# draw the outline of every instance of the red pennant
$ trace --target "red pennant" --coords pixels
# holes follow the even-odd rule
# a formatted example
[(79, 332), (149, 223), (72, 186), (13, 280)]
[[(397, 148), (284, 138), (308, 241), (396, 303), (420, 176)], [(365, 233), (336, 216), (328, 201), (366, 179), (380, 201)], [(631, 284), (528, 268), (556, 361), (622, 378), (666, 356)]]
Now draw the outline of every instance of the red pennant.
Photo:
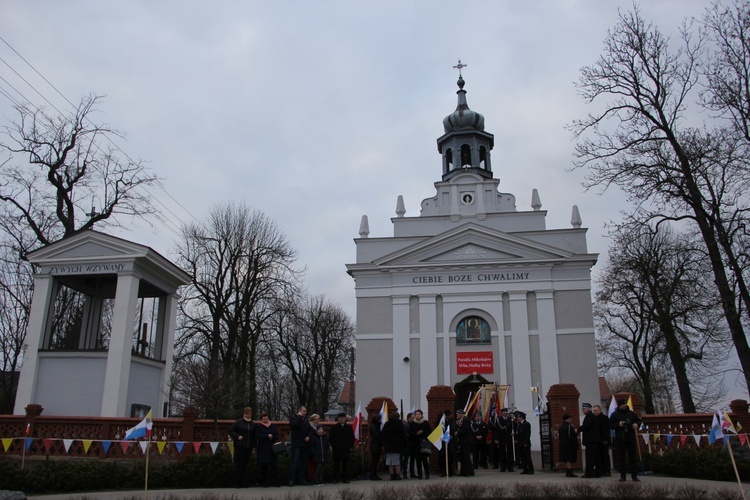
[(128, 450), (131, 444), (131, 441), (122, 441), (121, 443), (121, 447), (123, 451), (123, 453), (127, 453)]
[(200, 448), (203, 443), (201, 442), (193, 442), (193, 446), (196, 454), (198, 453)]
[(744, 446), (747, 439), (747, 434), (740, 434), (738, 435), (741, 445)]
[(683, 446), (686, 442), (688, 437), (687, 435), (683, 435), (681, 436), (680, 437), (680, 442)]
[(54, 440), (45, 438), (43, 441), (44, 446), (47, 453), (50, 453), (51, 448), (54, 442)]

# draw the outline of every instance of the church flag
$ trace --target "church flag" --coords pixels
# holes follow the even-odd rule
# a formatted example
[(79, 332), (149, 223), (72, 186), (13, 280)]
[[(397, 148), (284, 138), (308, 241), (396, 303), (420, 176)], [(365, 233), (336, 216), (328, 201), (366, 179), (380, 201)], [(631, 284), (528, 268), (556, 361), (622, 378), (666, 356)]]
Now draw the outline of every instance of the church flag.
[(144, 419), (135, 426), (127, 430), (125, 434), (124, 440), (138, 439), (144, 437), (150, 440), (153, 425), (152, 418), (152, 412), (150, 409)]
[(729, 416), (728, 412), (724, 411), (720, 416), (722, 431), (727, 432), (734, 434), (738, 434), (738, 433)]
[(631, 394), (628, 398), (627, 403), (628, 408), (632, 411), (633, 409), (632, 396)]
[(386, 401), (383, 401), (383, 404), (380, 411), (380, 418), (381, 420), (380, 425), (381, 431), (388, 419), (388, 406)]
[(433, 431), (429, 434), (427, 438), (439, 451), (442, 449), (442, 445), (443, 441), (442, 438), (444, 430), (445, 420), (445, 415), (443, 414), (440, 421)]
[(617, 406), (615, 396), (613, 395), (610, 403), (609, 408), (608, 416), (611, 417), (613, 413), (617, 410)]

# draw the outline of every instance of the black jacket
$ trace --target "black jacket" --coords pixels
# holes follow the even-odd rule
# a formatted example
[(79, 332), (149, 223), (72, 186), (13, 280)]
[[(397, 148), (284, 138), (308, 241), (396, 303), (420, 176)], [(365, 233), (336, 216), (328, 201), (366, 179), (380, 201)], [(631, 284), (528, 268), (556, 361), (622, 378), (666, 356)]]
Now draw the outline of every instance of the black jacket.
[[(632, 424), (641, 425), (642, 421), (634, 412), (628, 409), (624, 410), (618, 408), (611, 416), (609, 420), (611, 429), (615, 429), (615, 440), (620, 442), (635, 440), (636, 431), (632, 428)], [(622, 422), (623, 426), (620, 426), (620, 422)]]
[(333, 458), (348, 458), (350, 454), (350, 450), (354, 445), (355, 438), (352, 426), (346, 423), (342, 425), (337, 423), (330, 429), (329, 442), (333, 452)]
[(228, 432), (231, 437), (235, 447), (242, 448), (248, 448), (252, 449), (256, 447), (255, 423), (251, 421), (249, 422), (244, 420), (244, 418), (240, 418), (231, 425)]
[(305, 438), (310, 436), (310, 426), (306, 417), (303, 417), (296, 413), (290, 420), (291, 438), (291, 448), (304, 448), (306, 444)]
[(396, 415), (388, 419), (382, 430), (382, 442), (386, 453), (398, 453), (403, 454), (406, 450), (407, 437), (403, 424), (397, 415)]

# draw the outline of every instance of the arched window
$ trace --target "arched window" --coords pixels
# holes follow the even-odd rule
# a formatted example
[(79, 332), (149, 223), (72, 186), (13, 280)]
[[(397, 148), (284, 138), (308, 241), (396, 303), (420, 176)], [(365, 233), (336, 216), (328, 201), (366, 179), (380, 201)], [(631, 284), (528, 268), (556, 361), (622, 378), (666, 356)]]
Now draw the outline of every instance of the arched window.
[(447, 170), (448, 172), (454, 169), (453, 160), (453, 156), (452, 149), (447, 149), (445, 153), (445, 158)]
[(480, 317), (476, 316), (468, 316), (459, 322), (456, 329), (456, 340), (457, 344), (487, 344), (491, 343), (491, 332), (488, 323)]
[(480, 168), (487, 169), (487, 151), (485, 147), (484, 146), (480, 146), (479, 151), (479, 164)]
[(471, 149), (468, 144), (461, 145), (461, 168), (468, 167), (472, 167)]

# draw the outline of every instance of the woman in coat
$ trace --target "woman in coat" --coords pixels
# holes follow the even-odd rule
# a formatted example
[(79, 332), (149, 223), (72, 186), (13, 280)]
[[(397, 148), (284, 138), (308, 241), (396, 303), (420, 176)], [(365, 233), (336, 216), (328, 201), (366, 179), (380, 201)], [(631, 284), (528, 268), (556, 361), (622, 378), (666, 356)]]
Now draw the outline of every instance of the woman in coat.
[(389, 467), (391, 480), (401, 480), (401, 457), (406, 450), (407, 438), (406, 432), (404, 426), (399, 417), (398, 413), (394, 412), (390, 414), (389, 419), (384, 426), (382, 430), (382, 441), (386, 456), (386, 465)]
[(563, 422), (559, 429), (559, 461), (566, 463), (566, 477), (577, 477), (573, 472), (573, 466), (577, 461), (578, 444), (577, 429), (572, 425), (570, 421), (572, 417), (568, 414), (564, 414), (562, 418)]
[(277, 470), (277, 458), (273, 451), (273, 444), (281, 440), (276, 427), (270, 420), (268, 413), (264, 412), (261, 415), (261, 422), (255, 426), (256, 430), (257, 452), (257, 460), (260, 470), (260, 475), (263, 487), (274, 486), (279, 486)]
[[(423, 417), (423, 413), (421, 409), (417, 409), (414, 414), (414, 418), (409, 424), (409, 436), (411, 451), (416, 460), (417, 472), (417, 477), (422, 480), (424, 472), (424, 479), (430, 479), (429, 456), (431, 455), (422, 453), (421, 444), (430, 434), (432, 429), (428, 421)], [(430, 453), (433, 445), (430, 442)]]

